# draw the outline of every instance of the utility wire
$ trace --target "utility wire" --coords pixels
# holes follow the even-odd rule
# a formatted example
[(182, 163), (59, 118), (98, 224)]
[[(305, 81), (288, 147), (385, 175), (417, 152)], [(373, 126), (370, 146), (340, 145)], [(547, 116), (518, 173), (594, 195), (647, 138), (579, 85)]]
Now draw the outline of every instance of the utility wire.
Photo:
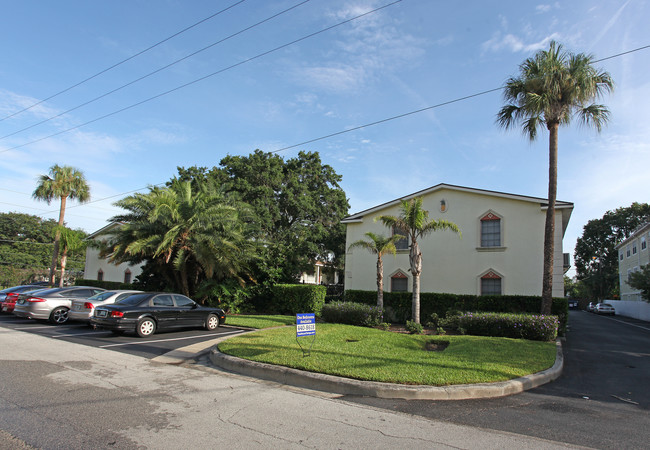
[[(501, 90), (504, 87), (500, 87), (487, 90), (477, 93), (454, 99), (434, 105), (394, 116), (344, 130), (316, 138), (269, 152), (272, 153), (277, 153), (297, 147), (329, 138), (335, 136), (358, 130), (412, 115), (462, 101), (484, 95)], [(138, 189), (107, 197), (82, 204), (70, 206), (69, 208), (84, 206), (90, 203), (98, 202), (125, 195), (145, 189), (147, 187)], [(650, 44), (635, 49), (600, 59), (593, 62), (599, 62), (622, 56), (642, 50), (650, 48)], [(167, 182), (163, 182), (152, 186), (154, 187), (163, 185)], [(47, 213), (56, 212), (57, 211), (51, 211)]]
[(133, 55), (73, 85), (61, 91), (35, 103), (23, 109), (13, 113), (1, 119), (0, 121), (6, 120), (54, 98), (99, 76), (143, 54), (185, 32), (217, 16), (242, 3), (247, 0), (241, 0), (236, 3), (221, 10), (168, 37)]
[(112, 116), (131, 109), (151, 101), (182, 89), (229, 70), (260, 58), (285, 48), (343, 25), (401, 2), (404, 0), (396, 0), (390, 3), (366, 12), (315, 32), (249, 58), (227, 67), (161, 93), (125, 107), (70, 128), (52, 134), (29, 142), (0, 151), (2, 153), (20, 148), (51, 138), (99, 121)]
[(305, 0), (300, 3), (286, 9), (280, 12), (241, 30), (198, 50), (140, 77), (90, 100), (69, 109), (58, 114), (4, 136), (0, 137), (0, 140), (13, 136), (22, 132), (28, 130), (64, 115), (95, 102), (123, 89), (147, 78), (177, 64), (198, 54), (241, 34), (263, 24), (304, 4), (311, 0)]

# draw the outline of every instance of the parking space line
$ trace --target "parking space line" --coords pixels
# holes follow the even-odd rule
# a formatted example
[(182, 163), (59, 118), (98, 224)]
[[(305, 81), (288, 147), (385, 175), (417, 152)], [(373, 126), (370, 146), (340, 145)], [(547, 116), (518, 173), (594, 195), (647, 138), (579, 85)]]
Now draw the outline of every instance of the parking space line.
[[(55, 325), (46, 325), (44, 326), (39, 326), (19, 327), (13, 329), (21, 331), (24, 330), (45, 329), (57, 329)], [(69, 326), (62, 329), (74, 328), (78, 328), (82, 326)], [(57, 328), (60, 329), (62, 328)]]
[(163, 339), (155, 340), (149, 340), (145, 341), (141, 340), (132, 342), (115, 344), (111, 344), (107, 345), (99, 346), (99, 348), (105, 348), (121, 346), (161, 342), (192, 339), (211, 336), (217, 338), (221, 336), (232, 334), (242, 333), (245, 330), (239, 330), (231, 332), (216, 334), (215, 333), (202, 335), (177, 338)]
[(80, 333), (75, 333), (58, 335), (50, 336), (50, 337), (54, 338), (71, 337), (87, 335), (107, 334), (111, 332), (108, 331), (94, 331), (90, 332)]
[(643, 329), (644, 330), (650, 331), (650, 328), (645, 327), (628, 322), (616, 319), (612, 317), (609, 317), (609, 319), (631, 326)]

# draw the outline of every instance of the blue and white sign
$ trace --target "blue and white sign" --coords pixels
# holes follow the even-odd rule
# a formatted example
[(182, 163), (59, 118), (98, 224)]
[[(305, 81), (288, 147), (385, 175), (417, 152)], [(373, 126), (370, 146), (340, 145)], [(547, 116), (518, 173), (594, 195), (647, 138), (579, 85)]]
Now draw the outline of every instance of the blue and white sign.
[(315, 313), (306, 313), (304, 314), (296, 314), (296, 337), (316, 335)]

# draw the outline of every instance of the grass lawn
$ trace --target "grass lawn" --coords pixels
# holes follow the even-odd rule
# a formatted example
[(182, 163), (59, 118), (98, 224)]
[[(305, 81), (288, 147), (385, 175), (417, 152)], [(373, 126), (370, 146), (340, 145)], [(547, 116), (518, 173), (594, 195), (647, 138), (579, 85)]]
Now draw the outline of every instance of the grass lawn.
[(259, 329), (282, 326), (289, 325), (295, 325), (296, 321), (296, 316), (278, 315), (228, 315), (226, 319), (226, 324), (234, 326)]
[[(401, 334), (369, 328), (337, 324), (317, 324), (316, 338), (311, 351), (311, 356), (304, 357), (296, 339), (295, 327), (274, 328), (231, 338), (219, 344), (219, 349), (226, 354), (250, 360), (356, 379), (406, 384), (415, 384), (441, 386), (446, 385), (503, 381), (537, 372), (551, 367), (555, 363), (556, 348), (554, 342), (544, 342), (474, 336), (432, 336)], [(426, 349), (429, 341), (446, 341), (450, 345), (443, 351), (431, 351)], [(302, 346), (308, 348), (313, 336), (299, 338)], [(227, 323), (235, 325), (229, 318)]]

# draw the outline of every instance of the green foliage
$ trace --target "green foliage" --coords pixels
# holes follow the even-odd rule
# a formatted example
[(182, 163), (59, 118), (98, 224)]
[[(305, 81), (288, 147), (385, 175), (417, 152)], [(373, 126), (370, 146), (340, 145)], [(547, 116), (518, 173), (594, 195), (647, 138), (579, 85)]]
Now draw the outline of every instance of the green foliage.
[(331, 323), (339, 323), (359, 326), (374, 327), (380, 325), (383, 320), (383, 311), (378, 307), (360, 303), (344, 302), (336, 302), (325, 304), (322, 309), (321, 316), (324, 321)]
[(296, 324), (296, 315), (289, 316), (279, 315), (227, 315), (226, 323), (233, 326), (240, 327), (259, 329), (277, 327), (279, 327)]
[(641, 267), (641, 271), (630, 273), (629, 278), (627, 282), (632, 288), (637, 289), (641, 291), (641, 297), (646, 301), (650, 302), (650, 264)]
[(197, 291), (197, 297), (201, 299), (203, 303), (212, 306), (216, 306), (231, 314), (238, 314), (251, 312), (253, 308), (248, 301), (251, 297), (250, 289), (243, 287), (235, 280), (226, 280), (222, 283), (212, 279), (204, 281), (199, 287)]
[(460, 315), (460, 328), (463, 329), (465, 334), (482, 336), (503, 337), (544, 341), (550, 341), (556, 339), (558, 332), (558, 328), (559, 322), (557, 316), (547, 315), (515, 314), (493, 313), (478, 313), (468, 312)]
[(583, 285), (586, 292), (585, 298), (605, 299), (614, 297), (618, 292), (619, 277), (618, 270), (618, 253), (614, 246), (629, 237), (638, 226), (650, 219), (650, 204), (636, 202), (627, 207), (622, 207), (612, 211), (607, 211), (602, 218), (590, 220), (584, 227), (582, 236), (577, 240), (574, 257), (577, 280)]
[[(436, 312), (439, 317), (446, 316), (448, 311), (476, 311), (514, 313), (527, 313), (534, 314), (540, 312), (541, 296), (518, 296), (514, 295), (502, 296), (481, 296), (466, 294), (422, 293), (421, 298), (422, 317), (427, 317)], [(396, 323), (404, 323), (411, 318), (410, 313), (410, 293), (392, 293), (384, 292), (385, 317)], [(559, 318), (559, 331), (561, 335), (565, 333), (568, 319), (568, 301), (564, 298), (553, 298), (551, 313)], [(372, 291), (348, 290), (345, 293), (345, 301), (351, 301), (369, 304), (374, 304), (376, 293)]]
[(145, 290), (132, 284), (129, 284), (118, 282), (94, 280), (92, 279), (77, 279), (74, 284), (77, 286), (86, 286), (97, 287), (102, 288), (108, 290)]
[(278, 155), (257, 150), (247, 156), (228, 156), (222, 159), (219, 166), (211, 169), (192, 167), (188, 169), (179, 168), (179, 179), (198, 183), (202, 180), (213, 180), (224, 189), (250, 205), (253, 211), (259, 239), (268, 243), (256, 264), (253, 276), (258, 282), (294, 282), (300, 273), (313, 269), (314, 261), (318, 259), (330, 262), (333, 267), (341, 267), (345, 248), (345, 227), (339, 222), (347, 213), (349, 206), (345, 193), (339, 185), (341, 178), (330, 165), (323, 165), (317, 152), (299, 152), (298, 156), (285, 160)]
[(320, 316), (324, 303), (326, 292), (326, 286), (302, 284), (278, 284), (272, 287), (273, 297), (273, 303), (277, 311), (284, 314), (314, 313)]
[(427, 327), (437, 329), (439, 325), (440, 321), (439, 317), (437, 313), (431, 313), (428, 318), (428, 319), (425, 324)]
[(411, 334), (422, 334), (423, 330), (423, 326), (419, 323), (412, 321), (407, 321), (405, 325), (406, 330)]

